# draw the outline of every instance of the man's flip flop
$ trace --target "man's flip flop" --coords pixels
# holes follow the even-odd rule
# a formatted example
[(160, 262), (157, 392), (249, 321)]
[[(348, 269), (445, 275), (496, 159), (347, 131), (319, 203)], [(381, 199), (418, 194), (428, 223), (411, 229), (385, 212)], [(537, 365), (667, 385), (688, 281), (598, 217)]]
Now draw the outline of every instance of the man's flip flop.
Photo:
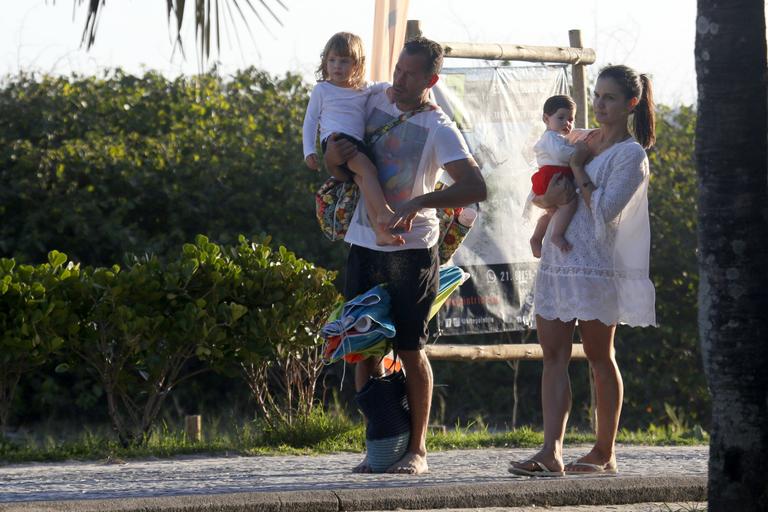
[[(521, 462), (512, 462), (507, 471), (513, 474), (521, 476), (538, 477), (561, 477), (565, 475), (564, 471), (552, 471), (539, 461), (532, 459)], [(533, 465), (533, 469), (527, 469), (520, 467), (516, 467), (515, 464), (524, 465)]]
[[(618, 473), (617, 468), (608, 464), (602, 465), (583, 462), (573, 462), (566, 465), (566, 472), (571, 475), (593, 475), (606, 474), (614, 475)], [(586, 468), (583, 470), (579, 470), (573, 471), (573, 468)]]

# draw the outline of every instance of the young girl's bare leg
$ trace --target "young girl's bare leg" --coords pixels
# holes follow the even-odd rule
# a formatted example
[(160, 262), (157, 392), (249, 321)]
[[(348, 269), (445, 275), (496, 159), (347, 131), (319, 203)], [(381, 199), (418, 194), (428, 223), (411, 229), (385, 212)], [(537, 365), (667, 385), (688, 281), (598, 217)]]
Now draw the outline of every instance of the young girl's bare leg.
[(542, 242), (553, 212), (548, 211), (539, 218), (532, 236), (530, 239), (530, 244), (533, 256), (537, 258), (541, 257)]
[(369, 213), (369, 220), (376, 235), (376, 244), (381, 245), (401, 245), (405, 243), (402, 236), (393, 234), (389, 229), (388, 225), (392, 219), (394, 212), (387, 203), (378, 180), (378, 172), (374, 164), (363, 153), (359, 152), (351, 159), (345, 165), (357, 175), (355, 181), (361, 190), (366, 209)]
[(569, 251), (572, 247), (570, 243), (566, 240), (564, 235), (575, 213), (577, 206), (577, 199), (575, 198), (566, 204), (558, 207), (552, 218), (553, 225), (551, 239), (554, 245), (558, 247), (565, 252)]

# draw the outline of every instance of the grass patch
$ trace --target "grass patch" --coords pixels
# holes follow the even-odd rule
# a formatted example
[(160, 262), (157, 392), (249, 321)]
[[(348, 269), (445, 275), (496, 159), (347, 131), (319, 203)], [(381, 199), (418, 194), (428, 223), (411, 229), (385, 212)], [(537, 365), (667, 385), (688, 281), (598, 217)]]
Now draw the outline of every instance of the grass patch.
[[(80, 431), (74, 434), (62, 435), (60, 429), (55, 433), (40, 433), (36, 436), (29, 434), (12, 439), (0, 437), (0, 463), (75, 460), (108, 460), (157, 457), (162, 458), (196, 454), (219, 455), (276, 455), (295, 454), (300, 455), (342, 452), (363, 452), (365, 445), (363, 424), (340, 413), (329, 413), (317, 409), (310, 417), (295, 421), (293, 425), (271, 428), (257, 422), (246, 422), (224, 425), (220, 419), (206, 422), (203, 429), (204, 437), (203, 442), (191, 442), (185, 435), (182, 429), (164, 425), (154, 430), (141, 445), (122, 447), (107, 428)], [(459, 425), (444, 431), (430, 431), (427, 440), (428, 450), (435, 451), (455, 449), (504, 448), (535, 448), (543, 442), (543, 434), (528, 427), (505, 431), (491, 431), (487, 426), (473, 424)], [(699, 427), (686, 429), (651, 426), (647, 429), (634, 431), (620, 430), (617, 441), (621, 444), (662, 446), (708, 444), (709, 436)], [(568, 444), (593, 443), (595, 436), (591, 433), (569, 431), (564, 442)]]
[(293, 425), (281, 425), (275, 429), (267, 428), (263, 430), (261, 439), (264, 445), (276, 447), (285, 445), (297, 448), (307, 448), (319, 446), (327, 446), (330, 451), (335, 445), (344, 446), (348, 443), (354, 443), (358, 437), (362, 440), (362, 425), (356, 424), (344, 414), (328, 414), (319, 409), (315, 409), (308, 417), (297, 419)]
[(658, 426), (651, 424), (647, 429), (643, 430), (630, 431), (625, 429), (620, 430), (617, 437), (618, 443), (641, 445), (663, 446), (676, 445), (678, 446), (683, 445), (687, 446), (709, 444), (709, 434), (698, 425), (691, 428), (681, 428), (678, 426)]

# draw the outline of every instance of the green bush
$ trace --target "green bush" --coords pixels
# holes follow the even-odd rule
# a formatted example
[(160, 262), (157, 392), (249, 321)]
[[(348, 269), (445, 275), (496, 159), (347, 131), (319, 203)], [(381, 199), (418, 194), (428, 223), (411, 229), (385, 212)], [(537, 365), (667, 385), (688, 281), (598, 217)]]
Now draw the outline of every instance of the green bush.
[(22, 376), (48, 361), (50, 355), (63, 347), (65, 334), (77, 323), (73, 319), (69, 303), (63, 290), (70, 282), (79, 278), (79, 269), (77, 265), (67, 264), (67, 256), (57, 251), (48, 254), (48, 263), (33, 266), (17, 264), (13, 259), (0, 258), (0, 435), (5, 430), (16, 390)]
[[(14, 260), (0, 259), (0, 350), (0, 418), (5, 424), (14, 389), (24, 373), (48, 360), (53, 351), (61, 351), (75, 368), (84, 364), (95, 372), (106, 395), (109, 417), (122, 445), (143, 444), (152, 429), (170, 392), (187, 380), (213, 367), (226, 370), (247, 364), (268, 367), (287, 355), (292, 360), (300, 361), (304, 351), (317, 348), (322, 341), (316, 334), (339, 298), (333, 283), (335, 275), (293, 255), (282, 246), (273, 251), (268, 239), (256, 244), (240, 235), (238, 245), (221, 247), (200, 234), (193, 244), (186, 244), (177, 258), (142, 257), (125, 266), (93, 267), (64, 266), (66, 255), (52, 251), (48, 263), (35, 266), (16, 264)], [(313, 390), (305, 399), (309, 406), (300, 411), (306, 417), (311, 411), (317, 374), (312, 374), (312, 383), (301, 377), (300, 384)], [(279, 413), (294, 404), (267, 397)]]
[(265, 422), (271, 426), (293, 426), (294, 420), (306, 420), (312, 414), (315, 403), (315, 388), (324, 365), (319, 357), (323, 340), (318, 333), (340, 298), (333, 284), (336, 273), (317, 268), (312, 263), (298, 258), (283, 246), (272, 251), (267, 244), (255, 245), (240, 237), (239, 244), (228, 249), (228, 255), (241, 271), (236, 277), (230, 300), (237, 304), (242, 317), (227, 333), (233, 350), (231, 360), (235, 361)]
[(251, 68), (225, 79), (212, 72), (192, 78), (167, 79), (152, 71), (139, 78), (117, 70), (102, 77), (37, 77), (25, 74), (8, 78), (0, 93), (0, 256), (14, 257), (20, 261), (41, 261), (54, 246), (78, 262), (102, 266), (122, 261), (124, 253), (166, 255), (201, 232), (220, 243), (235, 244), (238, 234), (270, 234), (277, 244), (288, 246), (300, 256), (326, 267), (340, 267), (344, 247), (324, 240), (315, 222), (313, 193), (324, 176), (307, 170), (302, 159), (301, 130), (308, 87), (294, 74), (277, 79)]
[[(153, 71), (136, 78), (118, 70), (99, 77), (38, 77), (24, 74), (7, 78), (0, 89), (0, 256), (15, 257), (17, 261), (44, 261), (50, 248), (58, 248), (77, 262), (104, 267), (120, 262), (125, 273), (137, 262), (161, 267), (178, 259), (177, 248), (201, 232), (230, 251), (239, 246), (237, 235), (244, 232), (256, 240), (266, 233), (300, 257), (327, 268), (342, 268), (344, 246), (324, 240), (314, 221), (312, 193), (324, 176), (306, 171), (301, 158), (301, 124), (308, 88), (293, 74), (278, 79), (250, 68), (225, 79), (213, 73), (169, 81)], [(651, 276), (656, 286), (659, 329), (618, 329), (617, 355), (626, 385), (623, 425), (633, 428), (671, 423), (665, 404), (687, 411), (690, 423), (707, 425), (709, 402), (698, 349), (696, 317), (696, 176), (692, 160), (695, 111), (691, 106), (674, 110), (659, 105), (657, 146), (648, 153), (651, 164), (650, 205), (652, 228)], [(436, 387), (436, 412), (444, 423), (470, 420), (481, 414), (492, 424), (508, 424), (513, 404), (508, 392), (513, 373), (503, 364), (436, 363), (436, 381), (451, 387)], [(17, 401), (13, 413), (27, 421), (58, 415), (78, 415), (96, 421), (104, 419), (92, 412), (106, 396), (99, 376), (91, 366), (71, 366), (68, 374), (53, 374), (61, 356), (55, 354), (19, 384), (23, 392), (45, 398), (34, 403)], [(250, 338), (239, 342), (248, 349), (222, 359), (216, 370), (231, 376), (250, 371), (251, 392), (264, 416), (270, 411), (266, 395), (286, 386), (274, 377), (294, 363), (307, 363), (304, 376), (314, 373), (309, 340), (302, 349), (280, 342), (276, 356)], [(247, 396), (219, 375), (208, 374), (172, 391), (179, 402), (215, 404), (224, 392), (231, 401), (245, 402)], [(520, 364), (518, 424), (540, 424), (539, 366), (529, 363)], [(575, 419), (586, 421), (587, 380), (581, 364), (574, 368)], [(214, 341), (201, 339), (201, 351), (211, 350), (210, 363), (223, 347)], [(208, 369), (196, 356), (184, 371)], [(309, 391), (293, 380), (294, 395)], [(298, 402), (278, 407), (299, 412)], [(494, 342), (518, 335), (487, 336)], [(156, 254), (158, 261), (152, 264), (144, 254)], [(139, 257), (124, 260), (126, 252)], [(230, 329), (228, 335), (246, 337)]]

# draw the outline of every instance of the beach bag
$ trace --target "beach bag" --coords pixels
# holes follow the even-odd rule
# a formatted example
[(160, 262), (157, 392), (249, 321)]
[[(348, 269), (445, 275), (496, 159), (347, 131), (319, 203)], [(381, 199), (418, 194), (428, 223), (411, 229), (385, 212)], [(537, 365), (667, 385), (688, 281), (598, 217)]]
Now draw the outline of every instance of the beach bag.
[[(454, 254), (468, 234), (478, 214), (476, 207), (468, 206), (469, 207), (445, 208), (437, 208), (436, 213), (439, 225), (438, 251), (440, 264), (444, 265), (449, 262)], [(442, 182), (438, 182), (434, 190), (442, 190), (446, 185)]]
[(356, 395), (355, 399), (360, 409), (367, 419), (365, 438), (368, 464), (373, 472), (383, 472), (403, 457), (407, 450), (410, 438), (410, 414), (405, 383), (405, 375), (401, 370), (382, 377), (371, 378)]
[(360, 194), (358, 186), (352, 181), (341, 181), (334, 178), (328, 178), (321, 186), (315, 194), (316, 206), (316, 216), (322, 232), (330, 241), (343, 240), (349, 227)]

